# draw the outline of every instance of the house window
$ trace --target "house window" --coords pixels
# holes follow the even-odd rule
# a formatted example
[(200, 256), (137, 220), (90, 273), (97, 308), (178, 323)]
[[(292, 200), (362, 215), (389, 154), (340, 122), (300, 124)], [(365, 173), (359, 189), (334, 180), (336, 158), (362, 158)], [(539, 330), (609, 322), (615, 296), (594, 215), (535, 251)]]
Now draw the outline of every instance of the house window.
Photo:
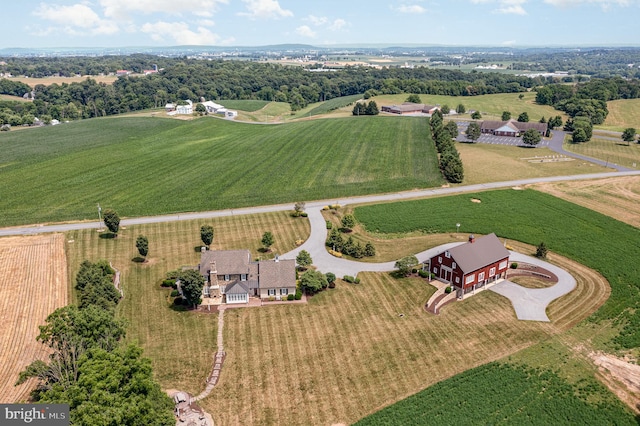
[(445, 256), (446, 258), (450, 258), (450, 253), (447, 251), (445, 251)]
[(274, 289), (268, 289), (268, 296), (275, 296), (276, 294), (276, 290)]
[(507, 260), (502, 261), (499, 265), (499, 269), (502, 270), (507, 268)]
[(440, 263), (441, 265), (442, 261), (442, 257), (438, 257), (438, 263)]
[(466, 277), (465, 284), (469, 284), (473, 282), (474, 282), (475, 278), (475, 274), (471, 274)]
[(452, 269), (455, 269), (456, 267), (456, 262), (453, 262), (452, 265)]
[(280, 291), (280, 295), (288, 295), (288, 289), (286, 288), (281, 288)]
[(247, 279), (247, 274), (241, 274), (241, 281), (246, 281)]
[(224, 281), (230, 281), (230, 276), (229, 274), (225, 274), (224, 277)]
[(460, 282), (459, 277), (456, 276), (455, 279), (456, 284), (458, 284)]
[(485, 272), (480, 272), (478, 275), (478, 281), (483, 281), (485, 276)]
[(497, 268), (493, 267), (491, 269), (490, 267), (489, 276), (491, 277), (495, 276), (496, 269)]
[(433, 268), (433, 273), (436, 274), (438, 273), (438, 268), (436, 267)]

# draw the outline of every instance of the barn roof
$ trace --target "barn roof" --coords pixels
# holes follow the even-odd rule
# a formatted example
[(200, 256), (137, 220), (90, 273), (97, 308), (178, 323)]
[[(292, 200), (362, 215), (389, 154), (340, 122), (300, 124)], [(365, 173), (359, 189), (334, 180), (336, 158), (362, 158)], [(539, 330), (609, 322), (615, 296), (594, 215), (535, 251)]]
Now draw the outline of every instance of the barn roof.
[(465, 274), (469, 273), (488, 265), (509, 257), (509, 252), (499, 240), (495, 233), (494, 233), (475, 239), (474, 242), (470, 242), (454, 247), (449, 250), (450, 255)]

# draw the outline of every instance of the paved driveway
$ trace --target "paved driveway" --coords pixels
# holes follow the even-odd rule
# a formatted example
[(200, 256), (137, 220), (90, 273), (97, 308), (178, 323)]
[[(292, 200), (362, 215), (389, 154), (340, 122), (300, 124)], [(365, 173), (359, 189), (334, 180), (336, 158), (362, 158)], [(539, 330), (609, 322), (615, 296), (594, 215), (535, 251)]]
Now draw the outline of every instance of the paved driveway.
[[(517, 262), (524, 262), (540, 266), (554, 273), (558, 278), (558, 283), (551, 287), (542, 289), (528, 289), (506, 280), (494, 285), (489, 289), (508, 298), (514, 307), (517, 318), (521, 320), (549, 321), (546, 312), (546, 308), (550, 302), (572, 291), (575, 287), (576, 283), (572, 276), (564, 270), (542, 260), (515, 252), (511, 252), (510, 260)], [(355, 276), (360, 272), (368, 271), (377, 272), (386, 272), (394, 270), (395, 261), (380, 263), (370, 263), (354, 261), (335, 257), (329, 254), (325, 246), (327, 234), (326, 222), (321, 212), (321, 207), (316, 206), (306, 209), (311, 226), (311, 234), (308, 240), (301, 246), (281, 256), (285, 259), (294, 259), (302, 249), (309, 252), (317, 269), (322, 272), (333, 272), (338, 278), (347, 275)], [(419, 261), (423, 262), (435, 255), (464, 242), (446, 244), (415, 254)]]

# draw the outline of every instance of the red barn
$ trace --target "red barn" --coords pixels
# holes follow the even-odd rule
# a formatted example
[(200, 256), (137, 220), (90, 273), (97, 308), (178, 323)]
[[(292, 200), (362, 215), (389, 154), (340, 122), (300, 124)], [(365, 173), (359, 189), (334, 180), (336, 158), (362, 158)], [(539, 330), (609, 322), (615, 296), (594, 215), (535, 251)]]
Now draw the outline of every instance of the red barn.
[(471, 234), (468, 242), (445, 251), (431, 258), (429, 262), (431, 272), (440, 280), (448, 283), (455, 288), (458, 297), (461, 298), (467, 293), (506, 276), (506, 272), (508, 268), (509, 252), (499, 240), (495, 234), (493, 233), (477, 239)]

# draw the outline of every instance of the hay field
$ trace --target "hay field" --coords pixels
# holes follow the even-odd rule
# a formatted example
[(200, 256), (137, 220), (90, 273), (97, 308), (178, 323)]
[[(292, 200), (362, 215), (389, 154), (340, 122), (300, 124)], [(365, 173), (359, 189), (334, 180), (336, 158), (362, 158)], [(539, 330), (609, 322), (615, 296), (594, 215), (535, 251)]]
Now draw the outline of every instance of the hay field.
[(0, 320), (3, 326), (0, 330), (0, 394), (0, 402), (8, 403), (26, 400), (35, 383), (33, 379), (17, 387), (13, 386), (20, 372), (35, 359), (45, 359), (48, 353), (47, 348), (36, 340), (39, 330), (38, 326), (44, 324), (46, 317), (56, 309), (66, 305), (68, 301), (66, 261), (64, 251), (64, 234), (50, 234), (46, 235), (23, 237), (10, 237), (0, 239)]
[(554, 183), (542, 183), (531, 186), (535, 189), (547, 193), (606, 215), (636, 227), (640, 227), (640, 176), (627, 176), (602, 179)]
[(65, 77), (45, 77), (41, 78), (19, 77), (11, 77), (9, 80), (22, 82), (32, 87), (34, 87), (39, 84), (47, 86), (54, 84), (60, 85), (64, 83), (70, 84), (71, 83), (84, 81), (89, 78), (94, 80), (98, 83), (112, 84), (117, 80), (117, 76), (93, 76), (85, 75), (87, 76)]
[(640, 128), (640, 99), (621, 99), (607, 102), (607, 106), (609, 113), (603, 125), (595, 127), (600, 128), (605, 128), (611, 130), (623, 131), (623, 129), (629, 127)]

